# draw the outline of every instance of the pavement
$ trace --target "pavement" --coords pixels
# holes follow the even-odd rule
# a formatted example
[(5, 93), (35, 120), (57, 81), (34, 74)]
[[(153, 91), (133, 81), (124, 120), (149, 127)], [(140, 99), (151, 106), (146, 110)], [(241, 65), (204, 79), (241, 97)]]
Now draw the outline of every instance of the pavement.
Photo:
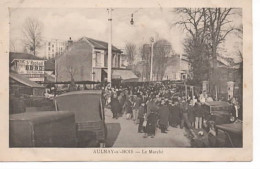
[(188, 134), (184, 129), (169, 127), (168, 130), (167, 134), (163, 133), (161, 133), (159, 129), (156, 129), (156, 133), (154, 138), (149, 138), (151, 137), (143, 138), (144, 134), (143, 133), (139, 133), (137, 132), (138, 128), (138, 124), (134, 124), (133, 120), (127, 120), (124, 116), (117, 119), (113, 119), (111, 110), (106, 108), (105, 111), (105, 119), (107, 126), (108, 133), (107, 138), (106, 146), (109, 147), (134, 147), (132, 148), (139, 147), (191, 147), (190, 140), (187, 136)]

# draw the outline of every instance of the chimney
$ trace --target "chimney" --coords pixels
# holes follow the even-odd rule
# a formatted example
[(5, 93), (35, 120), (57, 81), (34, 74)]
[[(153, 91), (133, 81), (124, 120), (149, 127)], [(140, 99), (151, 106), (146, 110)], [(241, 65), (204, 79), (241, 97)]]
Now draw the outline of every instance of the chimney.
[(70, 37), (67, 44), (67, 48), (70, 48), (72, 46), (73, 42), (71, 38), (72, 37)]

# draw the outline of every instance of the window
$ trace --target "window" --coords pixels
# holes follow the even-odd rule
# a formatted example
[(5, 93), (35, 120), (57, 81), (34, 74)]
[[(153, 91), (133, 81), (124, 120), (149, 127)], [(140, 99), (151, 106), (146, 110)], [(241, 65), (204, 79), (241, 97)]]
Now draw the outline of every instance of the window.
[(96, 52), (96, 55), (95, 66), (100, 67), (101, 67), (101, 53), (100, 52)]
[(49, 46), (52, 44), (49, 42), (48, 45)]
[(38, 70), (38, 66), (35, 66), (35, 70)]
[(26, 65), (26, 70), (29, 70), (29, 65)]
[(49, 52), (51, 50), (49, 46), (48, 48)]
[(52, 44), (53, 49), (54, 48), (54, 44)]
[(107, 52), (105, 52), (104, 61), (104, 66), (107, 67), (108, 65), (108, 56)]
[(42, 70), (42, 66), (39, 66), (39, 70)]
[(33, 70), (33, 66), (31, 64), (30, 66), (30, 70)]

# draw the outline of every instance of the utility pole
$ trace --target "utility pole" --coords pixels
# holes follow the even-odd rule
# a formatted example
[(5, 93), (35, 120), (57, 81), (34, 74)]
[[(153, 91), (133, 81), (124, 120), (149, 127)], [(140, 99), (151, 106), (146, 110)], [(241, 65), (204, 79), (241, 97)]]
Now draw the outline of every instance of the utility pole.
[(153, 79), (153, 47), (154, 39), (152, 36), (150, 40), (151, 40), (151, 63), (150, 76), (150, 81), (154, 80)]
[(108, 34), (109, 32), (108, 47), (108, 65), (107, 78), (107, 82), (111, 84), (112, 87), (112, 10), (110, 7), (108, 10), (109, 15), (108, 22), (109, 31)]

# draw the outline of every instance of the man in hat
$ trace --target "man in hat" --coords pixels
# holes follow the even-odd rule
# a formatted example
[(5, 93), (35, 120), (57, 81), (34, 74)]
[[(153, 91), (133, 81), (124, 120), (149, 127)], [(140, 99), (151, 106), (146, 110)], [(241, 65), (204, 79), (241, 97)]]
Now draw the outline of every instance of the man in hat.
[(159, 110), (159, 124), (161, 131), (161, 133), (166, 133), (167, 125), (168, 127), (169, 118), (169, 114), (170, 114), (168, 106), (166, 104), (165, 100), (162, 100), (161, 103), (161, 107), (160, 105), (158, 112)]
[(195, 129), (199, 129), (197, 128), (201, 129), (202, 128), (202, 124), (203, 112), (204, 111), (202, 107), (201, 108), (201, 104), (200, 102), (196, 102), (195, 106), (194, 107), (195, 122)]
[(111, 110), (113, 114), (113, 118), (116, 118), (117, 120), (118, 116), (118, 115), (121, 110), (121, 108), (119, 107), (121, 107), (117, 97), (117, 94), (115, 93), (113, 93), (111, 100)]
[(139, 93), (136, 94), (138, 95), (134, 98), (133, 113), (133, 119), (136, 125), (137, 123), (138, 125), (138, 120), (139, 122), (138, 118), (139, 108), (141, 104), (142, 100)]
[(180, 125), (181, 120), (180, 113), (180, 107), (178, 101), (174, 101), (176, 102), (170, 106), (170, 113), (172, 114), (170, 122), (170, 125), (173, 127), (178, 127), (176, 126)]
[(147, 111), (146, 118), (147, 120), (146, 131), (149, 137), (150, 135), (151, 137), (152, 139), (155, 135), (155, 130), (156, 126), (157, 118), (158, 107), (155, 102), (156, 100), (155, 96), (151, 96), (150, 100), (147, 103)]
[(144, 120), (146, 112), (145, 106), (145, 102), (142, 102), (140, 106), (139, 105), (138, 116), (139, 122), (138, 129), (138, 133), (146, 132), (145, 131), (145, 127), (143, 125)]

